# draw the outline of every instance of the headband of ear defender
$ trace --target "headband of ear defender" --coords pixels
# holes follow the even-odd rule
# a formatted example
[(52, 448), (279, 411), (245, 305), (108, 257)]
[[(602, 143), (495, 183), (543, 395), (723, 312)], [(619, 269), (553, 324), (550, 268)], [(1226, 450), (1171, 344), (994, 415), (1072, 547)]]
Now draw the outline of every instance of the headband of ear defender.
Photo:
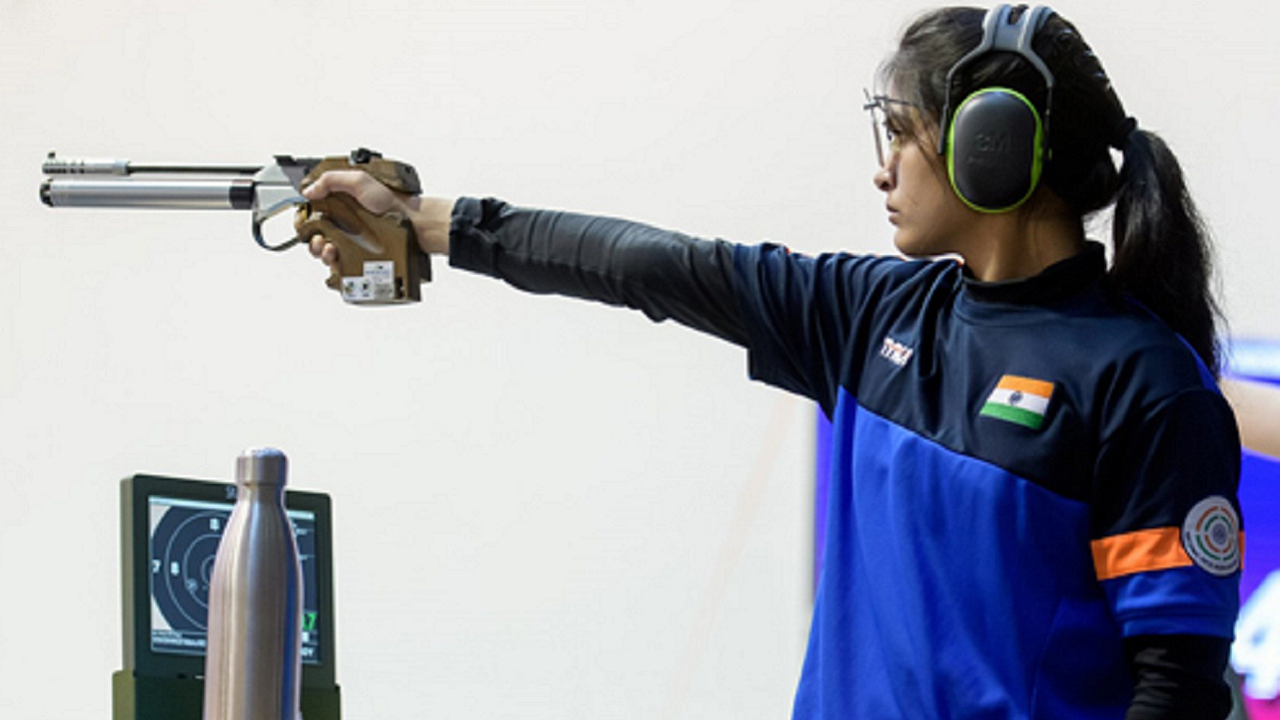
[[(945, 154), (949, 178), (955, 192), (968, 206), (980, 212), (997, 213), (1015, 209), (1028, 199), (1037, 187), (1047, 154), (1049, 118), (1054, 80), (1052, 73), (1032, 48), (1032, 41), (1053, 11), (1044, 5), (1032, 8), (1013, 17), (1014, 7), (1002, 5), (988, 11), (983, 22), (984, 35), (980, 44), (957, 62), (948, 72), (946, 97), (939, 136), (938, 154)], [(982, 56), (996, 52), (1013, 52), (1025, 58), (1044, 78), (1047, 91), (1043, 118), (1031, 101), (1012, 89), (997, 87), (981, 88), (971, 93), (952, 111), (952, 94), (960, 70)]]

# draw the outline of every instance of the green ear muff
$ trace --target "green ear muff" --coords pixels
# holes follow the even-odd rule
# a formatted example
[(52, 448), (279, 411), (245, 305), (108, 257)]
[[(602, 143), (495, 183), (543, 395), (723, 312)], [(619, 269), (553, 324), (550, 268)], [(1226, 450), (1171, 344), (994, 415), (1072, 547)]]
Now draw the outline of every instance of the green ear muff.
[(948, 173), (953, 189), (965, 204), (979, 212), (996, 213), (1012, 210), (1027, 200), (1037, 187), (1043, 166), (1043, 126), (1039, 113), (1025, 96), (1008, 88), (985, 88), (968, 96), (957, 109), (950, 124), (946, 156)]
[[(1048, 159), (1049, 114), (1052, 107), (1054, 80), (1052, 73), (1032, 47), (1034, 37), (1054, 12), (1048, 7), (1018, 8), (1001, 4), (988, 11), (983, 22), (983, 37), (979, 44), (951, 67), (946, 78), (947, 92), (942, 114), (938, 153), (945, 156), (951, 185), (960, 199), (971, 208), (980, 212), (997, 213), (1015, 209), (1028, 199), (1037, 187), (1044, 164)], [(1044, 115), (1023, 95), (1009, 88), (989, 87), (971, 92), (952, 114), (952, 95), (963, 77), (962, 68), (995, 51), (1016, 53), (1029, 62), (1045, 81), (1046, 95)]]

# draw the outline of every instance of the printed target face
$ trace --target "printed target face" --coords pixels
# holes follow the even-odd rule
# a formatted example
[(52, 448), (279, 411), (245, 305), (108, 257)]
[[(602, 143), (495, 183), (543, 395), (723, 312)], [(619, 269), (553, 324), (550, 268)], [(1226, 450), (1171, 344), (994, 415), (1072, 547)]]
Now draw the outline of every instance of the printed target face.
[[(157, 497), (152, 497), (150, 507), (151, 651), (189, 655), (203, 655), (206, 647), (209, 594), (219, 542), (231, 515), (233, 498), (226, 504)], [(320, 662), (315, 556), (315, 517), (309, 512), (289, 511), (298, 544), (303, 585), (302, 659), (308, 663)]]
[[(206, 630), (209, 592), (214, 562), (222, 530), (230, 516), (230, 511), (154, 504), (152, 508), (151, 563), (153, 613), (152, 623), (153, 644), (158, 633), (171, 634), (167, 638), (179, 643), (189, 633), (203, 634)], [(204, 643), (200, 642), (192, 651), (202, 650)]]

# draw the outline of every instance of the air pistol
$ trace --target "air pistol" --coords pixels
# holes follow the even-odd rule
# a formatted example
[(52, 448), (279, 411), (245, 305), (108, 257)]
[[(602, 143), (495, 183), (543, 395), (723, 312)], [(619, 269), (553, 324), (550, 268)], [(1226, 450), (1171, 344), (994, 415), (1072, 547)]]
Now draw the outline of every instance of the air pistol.
[[(301, 158), (278, 156), (266, 166), (232, 166), (140, 165), (127, 160), (60, 158), (50, 152), (42, 167), (46, 178), (40, 186), (40, 198), (49, 207), (206, 210), (247, 210), (252, 212), (252, 237), (262, 248), (279, 252), (320, 233), (337, 246), (339, 259), (325, 284), (341, 292), (344, 301), (355, 304), (390, 304), (420, 301), (420, 284), (430, 279), (430, 258), (420, 250), (412, 224), (403, 214), (394, 212), (383, 215), (373, 215), (347, 194), (337, 193), (309, 202), (300, 192), (327, 170), (360, 169), (402, 197), (421, 195), (421, 186), (415, 169), (408, 164), (383, 158), (381, 154), (361, 147), (347, 156)], [(272, 217), (296, 207), (296, 234), (282, 242), (267, 242), (262, 226)]]

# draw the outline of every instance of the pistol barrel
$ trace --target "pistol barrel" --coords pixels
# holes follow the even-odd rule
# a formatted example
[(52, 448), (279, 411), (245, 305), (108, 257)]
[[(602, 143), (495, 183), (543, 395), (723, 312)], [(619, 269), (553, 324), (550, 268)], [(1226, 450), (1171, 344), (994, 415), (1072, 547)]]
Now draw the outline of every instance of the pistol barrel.
[(254, 199), (254, 181), (246, 178), (222, 179), (140, 180), (126, 178), (97, 180), (56, 178), (45, 180), (40, 189), (41, 201), (51, 207), (153, 208), (162, 209), (217, 209), (252, 210)]

